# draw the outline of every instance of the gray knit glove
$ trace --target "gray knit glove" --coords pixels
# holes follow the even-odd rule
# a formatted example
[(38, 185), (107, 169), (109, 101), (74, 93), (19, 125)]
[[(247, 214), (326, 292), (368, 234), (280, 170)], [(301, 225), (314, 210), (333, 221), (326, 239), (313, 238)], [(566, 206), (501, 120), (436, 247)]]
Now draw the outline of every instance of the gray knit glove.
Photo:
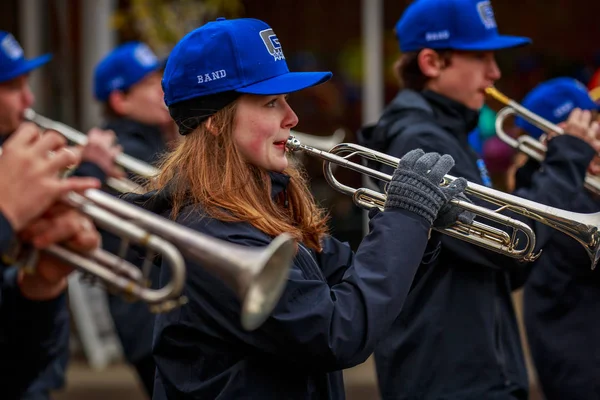
[[(433, 223), (434, 227), (443, 229), (452, 225), (459, 221), (466, 224), (471, 224), (475, 218), (475, 214), (455, 205), (447, 201), (442, 207), (438, 213), (437, 217)], [(461, 182), (455, 181), (450, 184), (447, 188), (446, 196), (451, 191), (459, 190), (458, 194), (450, 197), (450, 199), (454, 198), (465, 202), (472, 203), (472, 201), (465, 196), (462, 192), (466, 186), (466, 181), (464, 178), (460, 178)], [(464, 186), (462, 183), (464, 180)]]
[(463, 192), (467, 184), (465, 178), (459, 178), (447, 187), (440, 187), (443, 176), (447, 174), (454, 165), (454, 159), (449, 155), (441, 156), (437, 153), (425, 153), (420, 148), (409, 152), (401, 159), (388, 186), (385, 208), (401, 208), (415, 213), (423, 217), (432, 225), (441, 208), (451, 199)]

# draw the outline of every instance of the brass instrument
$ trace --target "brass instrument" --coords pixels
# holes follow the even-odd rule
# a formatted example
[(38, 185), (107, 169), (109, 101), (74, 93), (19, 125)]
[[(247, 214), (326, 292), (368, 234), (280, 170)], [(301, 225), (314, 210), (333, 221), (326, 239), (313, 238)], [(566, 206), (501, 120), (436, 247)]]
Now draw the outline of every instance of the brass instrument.
[(344, 140), (346, 134), (344, 129), (340, 128), (335, 130), (333, 134), (328, 136), (320, 136), (308, 134), (292, 130), (290, 134), (298, 139), (303, 143), (309, 146), (316, 148), (320, 150), (328, 150), (340, 143)]
[[(540, 255), (535, 253), (535, 233), (527, 224), (499, 213), (503, 210), (511, 211), (549, 226), (562, 232), (573, 238), (583, 245), (591, 260), (593, 270), (600, 257), (600, 213), (584, 214), (567, 211), (547, 206), (483, 186), (469, 182), (465, 193), (499, 206), (496, 211), (453, 198), (452, 203), (477, 215), (511, 228), (512, 234), (485, 224), (475, 221), (471, 224), (457, 223), (451, 227), (439, 231), (440, 232), (522, 261), (533, 261)], [(357, 156), (396, 168), (400, 159), (355, 144), (343, 143), (336, 146), (328, 152), (319, 150), (303, 144), (292, 136), (288, 139), (287, 148), (291, 151), (301, 151), (320, 158), (324, 160), (324, 174), (328, 182), (335, 190), (352, 196), (355, 204), (362, 208), (369, 209), (375, 207), (383, 209), (387, 194), (366, 188), (354, 188), (340, 183), (333, 175), (332, 164), (347, 168), (373, 178), (388, 183), (393, 177), (348, 159)], [(447, 185), (457, 178), (446, 174), (441, 185)], [(520, 248), (518, 237), (519, 230), (526, 237), (525, 244)]]
[[(200, 264), (209, 272), (224, 282), (235, 292), (242, 304), (241, 323), (245, 329), (252, 330), (260, 326), (270, 314), (284, 289), (295, 252), (295, 242), (288, 234), (281, 234), (268, 245), (262, 248), (237, 245), (202, 234), (96, 189), (88, 189), (81, 195), (70, 192), (63, 201), (88, 216), (100, 227), (122, 238), (126, 249), (130, 241), (149, 250), (141, 269), (118, 256), (101, 249), (97, 249), (86, 254), (77, 253), (58, 245), (52, 245), (45, 251), (105, 284), (109, 288), (129, 298), (146, 302), (154, 312), (166, 312), (185, 302), (185, 297), (181, 296), (185, 284), (186, 270), (184, 256)], [(147, 286), (152, 265), (151, 252), (161, 253), (163, 264), (170, 268), (170, 281), (158, 290)]]
[[(496, 133), (499, 139), (513, 148), (522, 152), (532, 158), (540, 162), (544, 160), (547, 148), (543, 143), (526, 134), (515, 139), (504, 130), (504, 125), (507, 118), (511, 116), (518, 116), (526, 120), (546, 133), (553, 133), (561, 136), (565, 133), (563, 129), (529, 110), (492, 87), (486, 89), (486, 93), (507, 106), (497, 113), (495, 124)], [(585, 178), (585, 187), (593, 193), (600, 194), (600, 178), (588, 173)]]
[[(87, 138), (85, 134), (63, 123), (55, 121), (38, 114), (32, 109), (26, 109), (24, 114), (26, 119), (36, 124), (44, 129), (54, 130), (63, 135), (69, 143), (84, 146), (87, 142)], [(151, 178), (158, 175), (158, 169), (144, 162), (134, 158), (124, 153), (122, 153), (116, 156), (115, 162), (124, 169), (138, 176), (146, 178)], [(126, 178), (118, 179), (107, 177), (107, 185), (120, 193), (132, 192), (136, 193), (140, 192), (140, 185)]]

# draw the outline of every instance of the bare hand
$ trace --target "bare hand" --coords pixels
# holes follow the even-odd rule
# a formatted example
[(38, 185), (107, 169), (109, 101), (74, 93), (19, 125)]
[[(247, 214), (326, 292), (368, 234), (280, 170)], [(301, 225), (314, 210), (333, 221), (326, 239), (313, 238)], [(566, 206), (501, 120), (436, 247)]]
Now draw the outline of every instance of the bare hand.
[(598, 135), (600, 131), (600, 124), (596, 121), (592, 121), (592, 113), (587, 110), (582, 110), (578, 108), (575, 108), (568, 117), (567, 121), (558, 125), (563, 128), (566, 134), (577, 137), (585, 141), (598, 151)]
[(97, 128), (93, 128), (87, 134), (88, 140), (87, 145), (83, 147), (82, 154), (82, 159), (96, 164), (110, 177), (117, 178), (121, 178), (125, 176), (125, 172), (116, 165), (115, 160), (118, 154), (122, 153), (123, 150), (121, 146), (115, 144), (116, 136), (113, 130), (102, 130)]
[(100, 182), (92, 178), (75, 178), (61, 179), (59, 173), (74, 165), (78, 164), (80, 160), (79, 150), (72, 148), (67, 148), (65, 139), (57, 132), (49, 131), (42, 135), (37, 126), (31, 123), (23, 123), (19, 128), (2, 146), (2, 154), (0, 158), (0, 210), (8, 220), (17, 233), (33, 220), (39, 216), (62, 196), (69, 191), (79, 191), (100, 186)]
[(595, 140), (593, 142), (592, 146), (596, 151), (596, 155), (591, 162), (588, 168), (588, 172), (592, 175), (599, 175), (600, 173), (600, 129), (596, 134)]
[[(84, 253), (100, 247), (100, 236), (91, 221), (74, 210), (62, 204), (55, 204), (42, 217), (26, 227), (19, 236), (21, 240), (31, 242), (38, 249), (42, 250), (52, 244), (61, 243), (65, 246), (75, 251)], [(54, 298), (61, 294), (67, 287), (67, 278), (74, 268), (49, 255), (41, 253), (39, 261), (33, 274), (28, 274), (23, 271), (19, 271), (18, 282), (21, 292), (26, 297), (33, 300), (46, 300)]]

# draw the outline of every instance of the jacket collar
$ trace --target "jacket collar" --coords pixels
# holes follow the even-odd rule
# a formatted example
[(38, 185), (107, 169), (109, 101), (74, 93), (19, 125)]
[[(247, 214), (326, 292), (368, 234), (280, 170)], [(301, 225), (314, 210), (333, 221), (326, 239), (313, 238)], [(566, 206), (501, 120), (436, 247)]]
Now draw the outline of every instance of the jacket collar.
[(290, 180), (290, 176), (282, 173), (274, 172), (268, 172), (271, 182), (271, 198), (274, 198), (286, 190)]
[(439, 125), (454, 136), (458, 138), (461, 142), (467, 143), (469, 133), (474, 130), (477, 126), (479, 118), (479, 111), (471, 109), (458, 102), (433, 91), (426, 90), (421, 93), (431, 107), (434, 117)]

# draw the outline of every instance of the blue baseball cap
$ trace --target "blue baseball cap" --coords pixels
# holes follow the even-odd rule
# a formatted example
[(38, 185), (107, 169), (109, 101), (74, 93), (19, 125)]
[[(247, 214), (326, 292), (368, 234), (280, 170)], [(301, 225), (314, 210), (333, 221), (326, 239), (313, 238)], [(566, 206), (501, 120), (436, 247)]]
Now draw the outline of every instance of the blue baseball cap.
[(0, 31), (0, 83), (5, 82), (27, 73), (47, 63), (52, 58), (51, 54), (47, 54), (31, 59), (26, 59), (22, 48), (11, 33)]
[(96, 67), (94, 73), (94, 89), (95, 97), (101, 101), (107, 101), (111, 93), (116, 90), (125, 91), (140, 81), (150, 73), (157, 71), (163, 67), (164, 61), (159, 60), (152, 50), (146, 44), (136, 41), (125, 43), (117, 47), (101, 60)]
[(397, 23), (395, 29), (401, 51), (405, 52), (418, 51), (425, 48), (436, 49), (449, 49), (471, 51), (491, 51), (521, 46), (531, 43), (530, 38), (501, 35), (498, 32), (493, 10), (490, 1), (470, 0), (417, 0), (409, 5)]
[[(526, 95), (522, 103), (523, 106), (551, 122), (557, 124), (566, 120), (573, 109), (578, 108), (585, 110), (599, 110), (600, 106), (590, 96), (585, 86), (580, 82), (575, 79), (566, 77), (561, 77), (546, 81), (538, 85)], [(521, 128), (533, 137), (538, 138), (544, 133), (541, 129), (524, 120), (518, 116), (515, 120), (515, 125)]]
[(228, 20), (224, 18), (219, 18), (187, 34), (174, 48), (168, 58), (162, 81), (166, 106), (190, 99), (230, 91), (260, 95), (273, 95), (290, 93), (322, 83), (330, 79), (332, 72), (290, 72), (287, 65), (279, 40), (271, 27), (259, 20), (246, 18)]

